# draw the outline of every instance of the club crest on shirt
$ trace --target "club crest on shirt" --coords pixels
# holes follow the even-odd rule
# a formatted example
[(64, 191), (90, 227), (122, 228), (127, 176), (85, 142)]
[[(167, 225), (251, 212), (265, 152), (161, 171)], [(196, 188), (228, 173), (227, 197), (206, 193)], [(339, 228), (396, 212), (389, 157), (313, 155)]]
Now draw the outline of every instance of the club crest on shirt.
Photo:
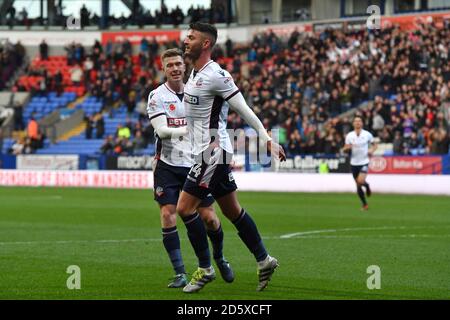
[(171, 111), (175, 111), (176, 110), (176, 106), (174, 104), (170, 104), (169, 106), (169, 110)]
[(195, 84), (198, 88), (199, 87), (202, 86), (203, 82), (203, 78), (200, 77)]
[(227, 77), (224, 82), (224, 84), (229, 85), (227, 86), (231, 88), (233, 87), (233, 83), (232, 80), (234, 80), (230, 77)]

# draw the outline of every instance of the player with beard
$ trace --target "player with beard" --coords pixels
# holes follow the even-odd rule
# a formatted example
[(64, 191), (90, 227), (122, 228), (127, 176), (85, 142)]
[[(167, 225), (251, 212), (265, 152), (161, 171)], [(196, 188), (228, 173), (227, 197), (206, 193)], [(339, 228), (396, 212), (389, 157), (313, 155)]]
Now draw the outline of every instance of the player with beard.
[[(194, 163), (191, 151), (191, 146), (187, 135), (184, 103), (183, 102), (183, 91), (184, 87), (183, 78), (185, 70), (182, 51), (178, 49), (169, 49), (162, 54), (161, 59), (167, 81), (149, 94), (147, 110), (148, 115), (157, 135), (157, 150), (154, 167), (154, 199), (159, 203), (163, 239), (163, 243), (170, 259), (175, 273), (174, 278), (167, 287), (174, 288), (184, 287), (187, 283), (186, 273), (181, 253), (180, 242), (176, 225), (176, 206), (180, 192), (184, 184), (190, 168)], [(206, 227), (213, 249), (213, 256), (224, 280), (231, 283), (234, 279), (234, 275), (230, 265), (223, 255), (223, 233), (219, 219), (216, 214), (212, 205), (214, 200), (210, 194), (203, 199), (196, 209)]]
[(257, 291), (264, 290), (278, 265), (278, 260), (268, 254), (255, 223), (251, 216), (239, 203), (236, 192), (237, 187), (230, 169), (230, 164), (233, 154), (233, 148), (226, 128), (227, 124), (228, 106), (237, 112), (259, 135), (261, 143), (278, 156), (281, 161), (285, 160), (284, 150), (271, 139), (261, 122), (248, 105), (228, 72), (211, 59), (211, 53), (217, 39), (217, 29), (211, 24), (198, 22), (191, 25), (184, 43), (186, 56), (192, 61), (193, 69), (184, 89), (184, 98), (188, 131), (196, 164), (192, 166), (178, 201), (177, 211), (185, 223), (190, 240), (199, 262), (199, 267), (188, 284), (182, 290), (187, 293), (199, 291), (209, 282), (215, 279), (215, 271), (211, 264), (206, 231), (196, 211), (197, 206), (211, 193), (219, 205), (224, 215), (231, 221), (238, 231), (238, 235), (256, 259), (259, 282)]

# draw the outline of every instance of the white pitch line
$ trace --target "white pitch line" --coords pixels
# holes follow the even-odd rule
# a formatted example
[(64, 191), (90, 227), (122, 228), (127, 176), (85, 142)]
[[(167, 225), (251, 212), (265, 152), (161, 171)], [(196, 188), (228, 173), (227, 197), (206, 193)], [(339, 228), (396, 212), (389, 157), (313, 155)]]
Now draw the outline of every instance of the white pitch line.
[(361, 227), (353, 228), (331, 229), (313, 230), (309, 231), (299, 232), (282, 235), (281, 234), (280, 238), (285, 239), (296, 237), (301, 237), (314, 234), (331, 233), (351, 231), (365, 231), (388, 230), (399, 230), (408, 229), (437, 228), (434, 226), (409, 226), (411, 227), (403, 226), (383, 226), (381, 227)]
[(287, 239), (353, 239), (360, 238), (358, 239), (365, 238), (392, 238), (390, 239), (399, 238), (446, 238), (450, 237), (450, 234), (435, 235), (425, 234), (406, 234), (402, 235), (373, 235), (369, 236), (365, 235), (332, 235), (308, 236), (304, 236), (297, 238), (284, 238)]
[[(276, 240), (297, 238), (308, 239), (347, 238), (367, 238), (367, 235), (320, 235), (324, 233), (334, 233), (342, 231), (380, 230), (416, 229), (431, 228), (436, 228), (436, 226), (414, 226), (408, 227), (402, 226), (396, 227), (392, 227), (384, 226), (386, 227), (360, 228), (352, 228), (332, 229), (314, 230), (294, 233), (278, 236), (262, 236), (263, 239), (267, 239)], [(53, 244), (64, 244), (87, 243), (115, 243), (138, 242), (158, 242), (162, 241), (162, 238), (138, 238), (134, 239), (116, 239), (84, 240), (66, 240), (44, 241), (8, 241), (0, 242), (0, 246), (15, 245), (30, 245)], [(372, 235), (369, 237), (376, 238), (431, 238), (450, 237), (450, 234), (435, 235), (423, 234), (406, 234), (404, 235)], [(227, 238), (230, 240), (241, 240), (237, 238)], [(181, 241), (188, 241), (188, 239), (180, 238)]]
[(149, 238), (151, 239), (116, 239), (94, 240), (67, 240), (45, 241), (17, 241), (13, 242), (13, 241), (0, 242), (0, 245), (25, 245), (46, 244), (62, 244), (85, 243), (113, 243), (134, 242), (157, 241), (162, 241), (162, 238), (154, 239)]
[(59, 195), (49, 195), (47, 196), (32, 196), (28, 197), (16, 196), (8, 196), (8, 199), (14, 199), (30, 201), (35, 200), (62, 200), (63, 198), (63, 196)]

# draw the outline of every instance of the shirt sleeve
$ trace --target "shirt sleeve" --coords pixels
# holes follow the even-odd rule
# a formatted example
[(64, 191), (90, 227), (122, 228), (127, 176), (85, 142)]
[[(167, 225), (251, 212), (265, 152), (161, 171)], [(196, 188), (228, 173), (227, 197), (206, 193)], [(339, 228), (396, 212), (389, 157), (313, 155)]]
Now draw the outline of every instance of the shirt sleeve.
[(165, 111), (163, 107), (163, 105), (156, 92), (155, 91), (151, 91), (148, 98), (147, 107), (147, 114), (150, 120), (151, 120), (162, 115), (165, 115)]
[(153, 127), (159, 138), (164, 139), (176, 138), (182, 136), (187, 135), (187, 126), (180, 127), (176, 128), (172, 128), (168, 127), (167, 123), (167, 119), (165, 115), (164, 116), (157, 116), (152, 118), (151, 123)]
[(233, 78), (228, 71), (221, 69), (217, 70), (219, 71), (215, 71), (214, 76), (212, 80), (213, 84), (212, 88), (215, 93), (226, 101), (227, 101), (238, 93), (239, 89), (234, 82)]
[(238, 92), (238, 93), (234, 95), (230, 98), (228, 102), (232, 110), (236, 111), (253, 129), (257, 132), (259, 136), (263, 138), (261, 142), (266, 143), (272, 140), (263, 125), (259, 119), (247, 104), (242, 94), (243, 93)]
[(351, 146), (350, 134), (347, 134), (345, 140), (345, 144), (350, 144)]

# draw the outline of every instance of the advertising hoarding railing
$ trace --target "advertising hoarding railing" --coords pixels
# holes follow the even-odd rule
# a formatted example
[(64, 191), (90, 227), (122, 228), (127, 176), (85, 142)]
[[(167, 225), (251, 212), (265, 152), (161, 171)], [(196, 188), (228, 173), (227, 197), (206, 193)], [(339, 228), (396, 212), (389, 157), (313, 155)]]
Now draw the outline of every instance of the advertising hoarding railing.
[[(33, 170), (0, 170), (0, 186), (56, 187), (110, 188), (143, 189), (153, 189), (153, 175), (151, 171), (111, 171), (81, 170), (65, 171)], [(247, 191), (294, 192), (355, 192), (355, 184), (351, 175), (338, 173), (326, 174), (263, 172), (235, 172), (233, 175), (240, 190)], [(370, 181), (373, 191), (380, 193), (440, 195), (450, 195), (450, 180), (448, 176), (436, 175), (377, 174), (370, 177)]]
[(443, 156), (386, 156), (384, 157), (373, 157), (369, 165), (369, 173), (382, 174), (443, 174)]
[[(18, 155), (2, 154), (0, 158), (0, 168), (7, 169), (36, 170), (139, 170), (152, 170), (152, 164), (154, 156), (145, 155), (141, 156), (117, 156), (76, 154), (68, 155)], [(233, 159), (232, 166), (235, 171), (269, 171), (301, 173), (317, 173), (321, 164), (326, 164), (328, 173), (350, 173), (349, 157), (329, 155), (327, 156), (299, 155), (287, 158), (285, 162), (277, 162), (273, 165), (261, 166), (250, 165), (249, 158), (244, 155), (236, 155)], [(426, 156), (375, 156), (371, 158), (369, 166), (369, 174), (379, 174), (450, 174), (450, 155), (440, 156), (434, 155)]]

